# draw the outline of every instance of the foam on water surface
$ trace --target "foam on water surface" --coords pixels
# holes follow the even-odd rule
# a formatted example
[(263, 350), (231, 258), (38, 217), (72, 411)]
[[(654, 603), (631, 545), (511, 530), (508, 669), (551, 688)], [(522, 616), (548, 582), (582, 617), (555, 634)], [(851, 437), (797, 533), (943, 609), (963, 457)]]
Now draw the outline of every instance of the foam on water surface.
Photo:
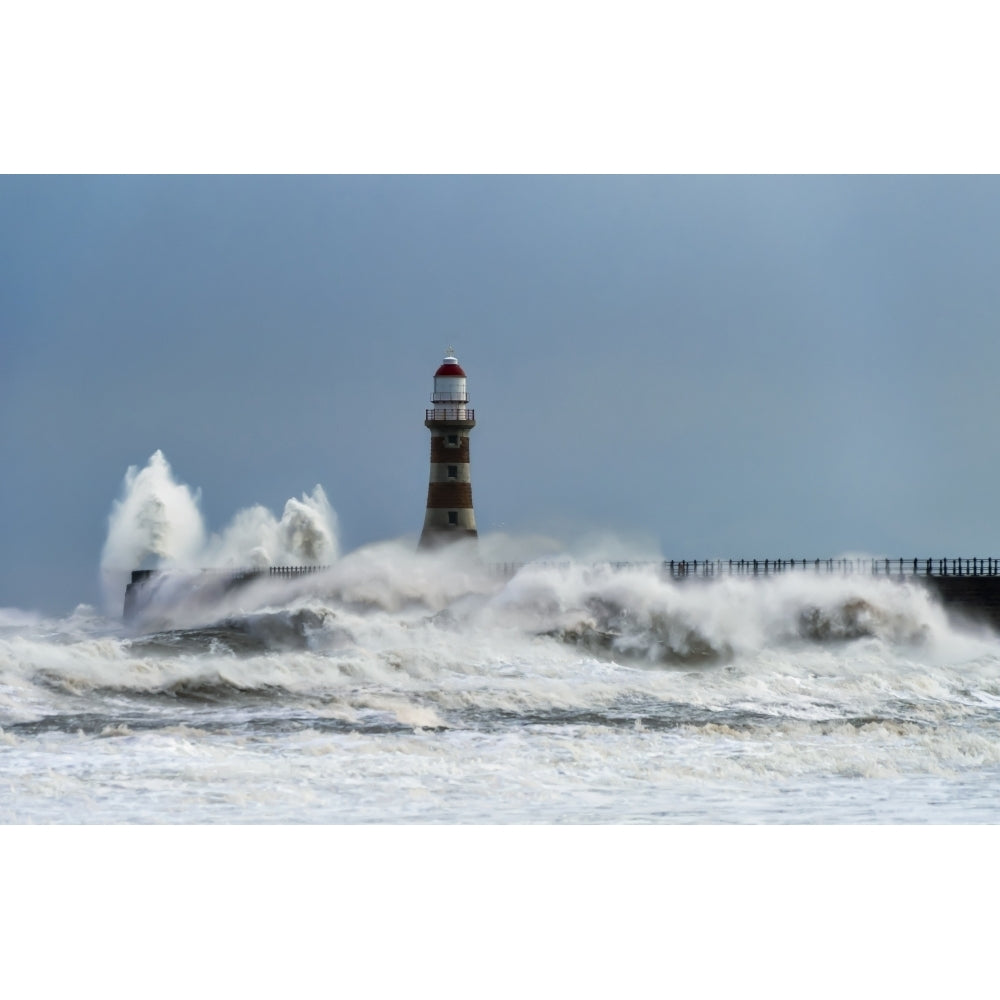
[[(257, 507), (240, 513), (222, 533), (210, 534), (200, 518), (197, 493), (175, 482), (159, 452), (144, 470), (131, 469), (110, 521), (103, 565), (106, 580), (145, 560), (171, 571), (132, 624), (83, 606), (61, 620), (14, 609), (0, 610), (0, 822), (996, 822), (1000, 797), (1000, 640), (990, 631), (956, 627), (923, 586), (878, 578), (798, 574), (681, 582), (662, 577), (654, 564), (617, 568), (596, 557), (529, 563), (508, 579), (490, 567), (511, 557), (523, 559), (537, 541), (484, 535), (477, 544), (417, 554), (412, 541), (383, 542), (340, 556), (335, 516), (320, 488), (289, 502), (280, 519)], [(232, 566), (264, 565), (294, 557), (326, 568), (293, 580), (255, 579), (234, 590), (193, 589), (185, 580), (210, 556)]]
[(17, 821), (188, 822), (559, 822), (718, 821), (733, 822), (996, 821), (982, 788), (996, 789), (1000, 771), (1000, 645), (991, 634), (955, 630), (924, 590), (880, 580), (794, 577), (684, 585), (661, 579), (652, 569), (619, 571), (590, 565), (528, 566), (507, 582), (472, 564), (451, 575), (447, 563), (384, 545), (345, 557), (303, 588), (246, 590), (241, 608), (200, 609), (203, 621), (134, 634), (84, 613), (59, 622), (32, 618), (0, 632), (0, 746), (8, 788), (0, 819)]

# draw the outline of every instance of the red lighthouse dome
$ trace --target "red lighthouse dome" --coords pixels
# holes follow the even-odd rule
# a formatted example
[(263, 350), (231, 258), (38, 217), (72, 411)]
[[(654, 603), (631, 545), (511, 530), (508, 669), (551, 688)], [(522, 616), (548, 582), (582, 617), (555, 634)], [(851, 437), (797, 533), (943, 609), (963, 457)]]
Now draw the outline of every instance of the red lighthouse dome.
[(466, 377), (466, 374), (459, 364), (454, 356), (446, 357), (435, 373), (435, 378), (440, 377)]

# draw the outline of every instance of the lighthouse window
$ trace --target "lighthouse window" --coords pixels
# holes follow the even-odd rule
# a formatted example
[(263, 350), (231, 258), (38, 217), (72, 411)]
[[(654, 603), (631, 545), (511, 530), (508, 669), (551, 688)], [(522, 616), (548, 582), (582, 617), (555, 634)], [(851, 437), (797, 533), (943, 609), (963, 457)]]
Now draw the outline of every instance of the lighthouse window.
[(448, 511), (448, 525), (458, 525), (458, 511)]
[(458, 434), (448, 434), (447, 437), (447, 444), (450, 446), (457, 446), (459, 442), (458, 441)]
[(447, 469), (447, 474), (449, 479), (457, 479), (458, 471), (457, 465), (449, 465)]

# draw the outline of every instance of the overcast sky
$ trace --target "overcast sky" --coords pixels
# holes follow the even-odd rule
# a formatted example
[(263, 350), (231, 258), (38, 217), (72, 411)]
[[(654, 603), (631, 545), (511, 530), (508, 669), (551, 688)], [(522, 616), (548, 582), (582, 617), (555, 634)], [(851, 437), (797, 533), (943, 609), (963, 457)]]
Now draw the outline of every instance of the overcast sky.
[(466, 370), (478, 424), (472, 436), (473, 495), (480, 532), (543, 533), (571, 545), (596, 534), (616, 533), (667, 558), (824, 557), (850, 550), (893, 556), (999, 555), (996, 373), (1000, 370), (1000, 181), (992, 177), (521, 177), (515, 176), (247, 177), (6, 177), (0, 178), (0, 508), (4, 556), (0, 569), (0, 605), (59, 611), (98, 601), (98, 566), (110, 509), (127, 470), (161, 448), (179, 480), (199, 489), (207, 527), (218, 532), (240, 508), (261, 502), (279, 515), (286, 499), (322, 484), (339, 517), (342, 549), (419, 532), (423, 519), (430, 450), (423, 417), (435, 368), (450, 344)]

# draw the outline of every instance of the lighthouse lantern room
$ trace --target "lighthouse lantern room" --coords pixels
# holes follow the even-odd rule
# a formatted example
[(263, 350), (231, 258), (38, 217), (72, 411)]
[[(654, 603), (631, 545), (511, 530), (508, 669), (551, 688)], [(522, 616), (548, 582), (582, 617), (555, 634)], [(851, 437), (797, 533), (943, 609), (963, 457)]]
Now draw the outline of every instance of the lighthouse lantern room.
[(475, 425), (475, 410), (468, 408), (467, 377), (450, 347), (446, 356), (435, 373), (431, 399), (432, 407), (425, 411), (425, 424), (431, 435), (430, 470), (425, 520), (419, 543), (421, 549), (434, 548), (444, 543), (477, 536), (472, 497), (469, 451), (469, 433)]

